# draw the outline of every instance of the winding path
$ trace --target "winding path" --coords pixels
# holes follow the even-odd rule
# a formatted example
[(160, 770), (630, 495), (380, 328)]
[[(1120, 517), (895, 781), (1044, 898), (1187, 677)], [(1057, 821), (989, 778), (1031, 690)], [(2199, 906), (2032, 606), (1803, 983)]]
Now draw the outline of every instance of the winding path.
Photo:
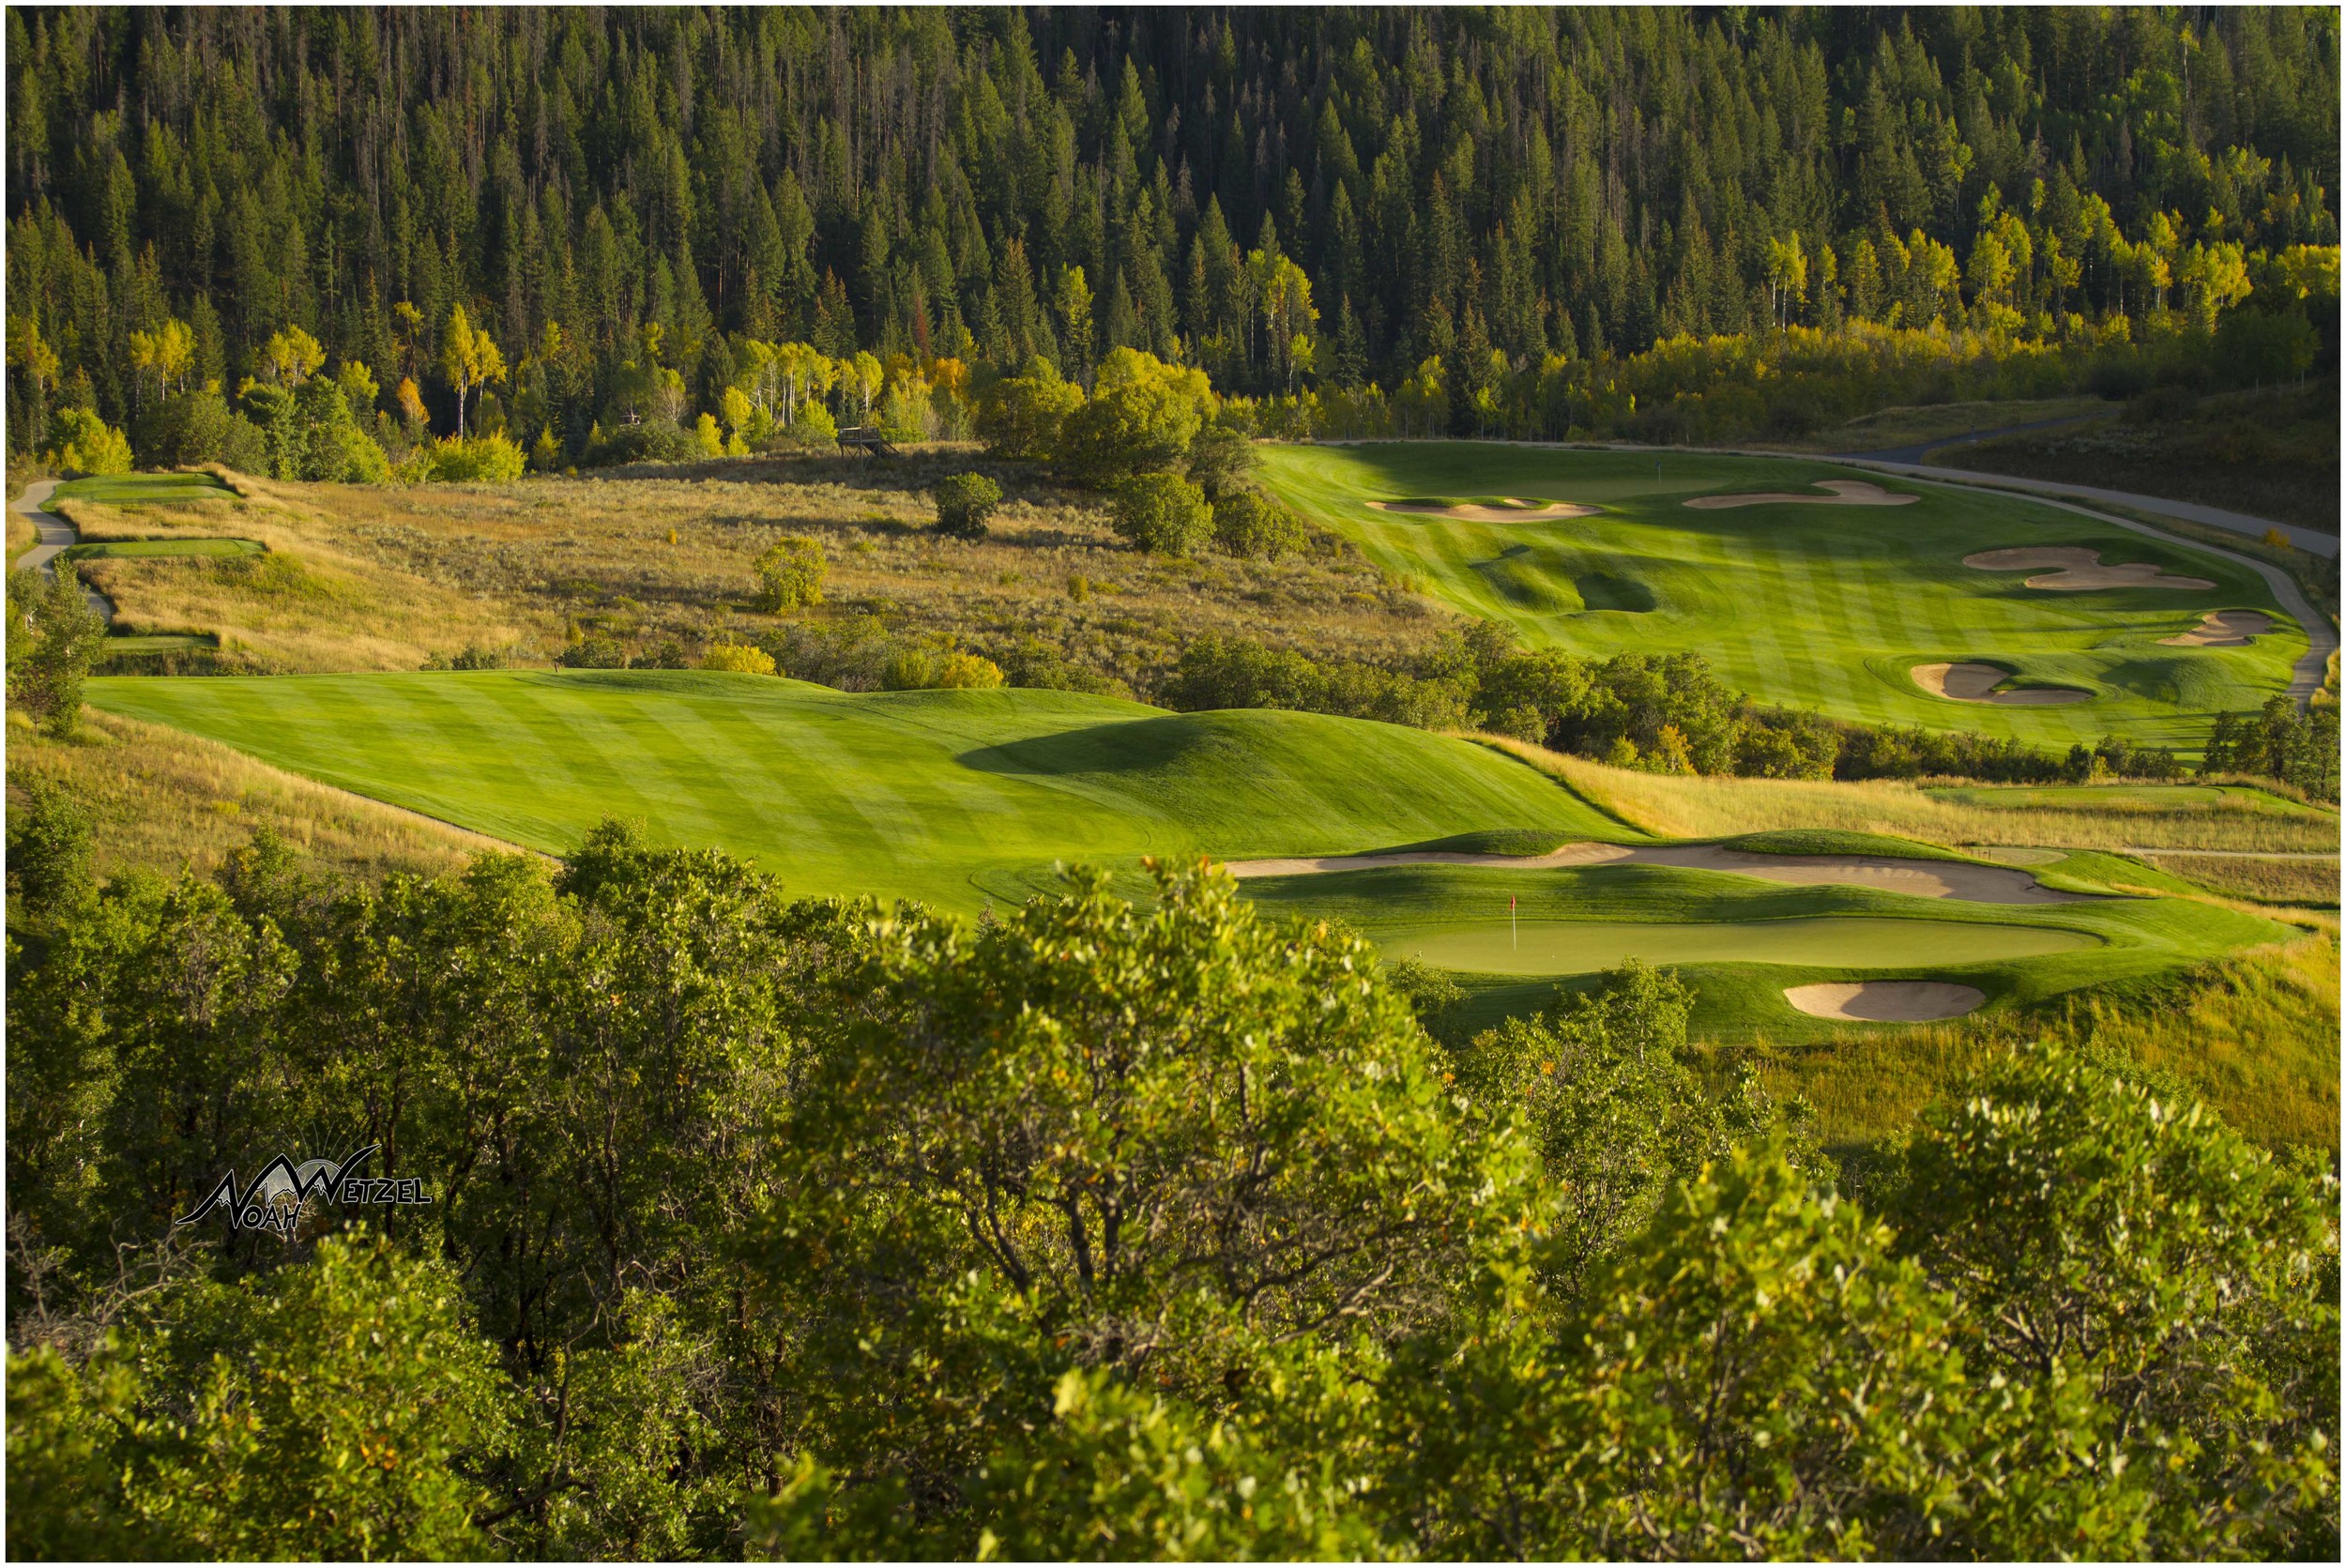
[[(53, 479), (30, 482), (9, 508), (33, 524), (38, 541), (20, 558), (19, 567), (37, 571), (53, 582), (56, 575), (55, 561), (62, 552), (78, 541), (78, 532), (69, 522), (45, 509), (48, 501), (61, 481)], [(114, 618), (114, 608), (102, 593), (85, 582), (82, 586), (88, 601), (111, 631)]]

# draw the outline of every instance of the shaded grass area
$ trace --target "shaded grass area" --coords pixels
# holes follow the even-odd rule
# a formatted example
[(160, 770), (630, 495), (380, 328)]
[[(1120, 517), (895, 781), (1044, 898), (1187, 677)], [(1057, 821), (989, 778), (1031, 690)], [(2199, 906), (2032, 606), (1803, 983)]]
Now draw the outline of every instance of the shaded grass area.
[(552, 853), (571, 848), (604, 815), (642, 818), (655, 843), (723, 846), (764, 863), (794, 892), (909, 895), (958, 911), (1049, 887), (1055, 862), (1083, 860), (1135, 875), (1142, 855), (1251, 857), (1361, 851), (1479, 830), (1495, 821), (1561, 840), (1620, 836), (1620, 830), (1564, 788), (1485, 749), (1418, 730), (1320, 715), (1257, 710), (1177, 715), (1112, 698), (1018, 690), (851, 694), (769, 677), (697, 672), (507, 672), (91, 682), (88, 700), (100, 708), (200, 733), (296, 772)]
[(38, 733), (21, 711), (8, 715), (7, 772), (11, 784), (40, 779), (63, 787), (90, 813), (95, 831), (97, 870), (107, 877), (136, 870), (175, 877), (186, 869), (209, 875), (261, 826), (275, 831), (307, 871), (372, 877), (392, 870), (438, 875), (459, 870), (472, 852), (508, 845), (271, 768), (224, 745), (170, 727), (90, 709), (81, 738), (66, 743)]
[(1712, 1044), (1699, 1052), (1708, 1075), (1725, 1077), (1738, 1061), (1750, 1060), (1773, 1092), (1803, 1094), (1816, 1108), (1825, 1142), (1860, 1152), (1903, 1132), (1929, 1101), (1958, 1085), (1996, 1052), (2034, 1038), (2105, 1047), (2178, 1077), (2246, 1134), (2268, 1145), (2302, 1144), (2337, 1150), (2338, 1127), (2339, 952), (2332, 932), (2192, 965), (2157, 981), (2099, 993), (2066, 995), (2015, 1018), (1977, 1018), (1904, 1028), (1850, 1028), (1795, 1044), (1777, 1040), (1732, 1046)]
[(1648, 832), (1672, 838), (1723, 839), (1744, 833), (1827, 829), (1915, 839), (1946, 846), (2009, 845), (2089, 849), (2155, 848), (2276, 852), (2336, 852), (2340, 845), (2338, 814), (2259, 789), (2233, 785), (1934, 786), (1889, 780), (1856, 784), (1666, 775), (1618, 769), (1501, 738), (1485, 737), (1484, 741), (1550, 772), (1596, 807)]
[(2112, 406), (2105, 400), (2090, 394), (2049, 399), (1957, 402), (1927, 405), (1905, 405), (1883, 408), (1806, 436), (1756, 445), (1780, 445), (1788, 449), (1821, 453), (1856, 453), (1896, 449), (1926, 442), (1958, 440), (1979, 432), (2107, 411)]
[[(1368, 559), (1462, 612), (1508, 624), (1528, 643), (1601, 659), (1622, 650), (1701, 652), (1730, 689), (1864, 723), (1981, 731), (2062, 750), (2114, 733), (2195, 754), (2216, 712), (2248, 710), (2285, 688), (2305, 637), (2250, 568), (2012, 495), (1940, 486), (1896, 509), (1795, 503), (1694, 510), (1683, 503), (1702, 495), (1804, 491), (1822, 479), (1881, 479), (1809, 459), (1563, 449), (1475, 442), (1392, 442), (1343, 447), (1271, 447), (1263, 452), (1264, 478), (1307, 517), (1356, 541)], [(2207, 593), (2134, 587), (2051, 594), (1961, 563), (1978, 550), (2078, 545), (2218, 584)], [(2095, 693), (2091, 701), (2056, 708), (1967, 705), (1930, 697), (1910, 677), (1916, 664), (1986, 660), (2012, 669), (2019, 685), (2071, 685)], [(1375, 510), (1368, 502), (1392, 496), (1490, 493), (1599, 505), (1599, 516), (1493, 524)], [(2195, 627), (2205, 610), (2237, 607), (2272, 613), (2282, 628), (2243, 648), (2175, 647), (2159, 641)]]
[(2153, 393), (2121, 418), (1934, 450), (1930, 462), (1972, 470), (2059, 480), (2205, 504), (2331, 532), (2339, 526), (2338, 384), (2331, 378), (2298, 388), (2232, 392), (2195, 400)]
[(80, 560), (106, 558), (146, 558), (197, 556), (236, 556), (264, 554), (267, 548), (254, 540), (221, 538), (170, 539), (80, 542), (61, 552), (62, 558)]

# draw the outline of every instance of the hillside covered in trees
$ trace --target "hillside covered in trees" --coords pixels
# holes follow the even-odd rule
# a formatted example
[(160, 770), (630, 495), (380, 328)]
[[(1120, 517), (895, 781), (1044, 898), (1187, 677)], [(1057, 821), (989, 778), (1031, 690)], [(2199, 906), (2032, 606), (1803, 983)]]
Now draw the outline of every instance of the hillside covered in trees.
[[(1262, 400), (1259, 429), (1521, 434), (1617, 427), (1634, 395), (1668, 403), (1687, 373), (1756, 382), (1779, 351), (1815, 361), (1836, 342), (1904, 365), (1937, 355), (2078, 354), (2213, 332), (2226, 310), (2264, 324), (2231, 346), (2266, 376), (2303, 372), (2336, 302), (2338, 15), (2323, 10), (1262, 11), (14, 10), (8, 19), (10, 449), (50, 448), (57, 411), (82, 408), (130, 432), (145, 460), (234, 457), (231, 420), (340, 425), (335, 411), (250, 403), (246, 382), (290, 395), (323, 369), (394, 462), (430, 432), (502, 432), (543, 464), (662, 453), (659, 439), (607, 444), (622, 427), (758, 445), (789, 429), (812, 393), (853, 419), (967, 435), (968, 401), (997, 371), (1043, 355), (1078, 381), (1119, 345), (1205, 369), (1219, 388)], [(1605, 368), (1669, 342), (1716, 335), (1728, 348), (1661, 356), (1631, 381)], [(372, 478), (375, 465), (337, 435), (316, 478)]]

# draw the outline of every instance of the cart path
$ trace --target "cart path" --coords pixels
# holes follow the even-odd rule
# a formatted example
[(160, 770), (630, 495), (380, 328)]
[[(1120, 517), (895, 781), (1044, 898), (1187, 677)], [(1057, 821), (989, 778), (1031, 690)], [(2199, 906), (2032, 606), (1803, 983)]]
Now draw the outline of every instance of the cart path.
[[(61, 480), (44, 480), (30, 483), (9, 508), (34, 524), (38, 542), (20, 558), (20, 568), (38, 571), (53, 582), (56, 575), (55, 560), (63, 551), (78, 541), (78, 533), (71, 524), (45, 508)], [(99, 590), (84, 582), (83, 588), (87, 601), (111, 631), (114, 617), (114, 605)]]

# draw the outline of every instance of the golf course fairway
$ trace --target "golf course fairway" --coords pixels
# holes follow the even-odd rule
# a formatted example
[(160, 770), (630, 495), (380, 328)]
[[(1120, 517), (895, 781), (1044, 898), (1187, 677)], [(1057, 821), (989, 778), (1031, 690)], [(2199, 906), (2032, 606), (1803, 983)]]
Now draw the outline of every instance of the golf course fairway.
[[(1866, 723), (1977, 731), (2060, 750), (2110, 734), (2195, 755), (2217, 712), (2248, 712), (2285, 689), (2308, 640), (2253, 569), (2226, 556), (2164, 542), (2022, 497), (1885, 480), (1882, 487), (1916, 497), (1902, 506), (1848, 505), (1814, 485), (1878, 479), (1824, 461), (1568, 449), (1454, 441), (1263, 447), (1261, 476), (1289, 505), (1360, 546), (1370, 560), (1470, 615), (1509, 624), (1527, 644), (1600, 659), (1623, 651), (1702, 653), (1730, 690)], [(1964, 558), (1999, 550), (2093, 552), (2110, 565), (2146, 565), (2213, 588), (2113, 586), (2078, 593), (2029, 587), (2022, 573), (1979, 570)], [(2011, 672), (2015, 686), (2075, 688), (2088, 698), (2061, 707), (1970, 704), (1929, 695), (1909, 675), (1918, 666), (1988, 662)], [(1598, 507), (1596, 515), (1485, 521), (1477, 509), (1394, 510), (1389, 503), (1490, 496)], [(2262, 611), (2272, 630), (2241, 646), (2174, 644), (2214, 611)], [(1697, 508), (1687, 502), (1742, 495), (1788, 495), (1760, 504)]]
[(1502, 975), (1571, 975), (1616, 967), (1632, 958), (1658, 967), (1736, 962), (1812, 966), (1843, 962), (1861, 952), (1870, 967), (1938, 967), (2042, 955), (2100, 945), (2082, 933), (2025, 926), (1931, 921), (1827, 917), (1768, 921), (1679, 924), (1586, 921), (1497, 922), (1383, 937), (1379, 947), (1389, 956), (1466, 973)]
[(960, 912), (1050, 888), (1054, 862), (1080, 860), (1136, 876), (1141, 855), (1244, 857), (1372, 850), (1497, 828), (1540, 830), (1575, 839), (1641, 839), (1525, 765), (1470, 743), (1381, 723), (1268, 709), (1180, 715), (1118, 699), (1035, 689), (853, 693), (774, 677), (706, 672), (503, 671), (181, 679), (112, 677), (90, 680), (86, 699), (99, 708), (201, 734), (295, 773), (551, 854), (568, 851), (604, 816), (640, 819), (653, 843), (724, 848), (760, 862), (795, 893), (915, 897)]

